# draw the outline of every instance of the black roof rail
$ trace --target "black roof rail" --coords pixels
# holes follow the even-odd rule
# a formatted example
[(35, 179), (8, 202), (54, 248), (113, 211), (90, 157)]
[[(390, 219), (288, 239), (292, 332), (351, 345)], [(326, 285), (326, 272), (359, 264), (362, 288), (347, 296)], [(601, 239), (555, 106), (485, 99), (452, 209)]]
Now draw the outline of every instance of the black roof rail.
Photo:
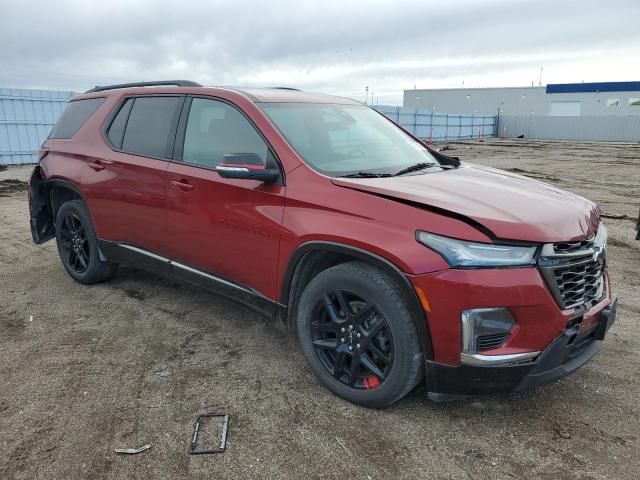
[(193, 81), (183, 80), (169, 80), (165, 81), (160, 81), (138, 82), (118, 84), (103, 86), (97, 86), (83, 93), (90, 93), (122, 88), (155, 86), (168, 86), (191, 87), (202, 87), (202, 85)]
[(274, 89), (288, 90), (295, 91), (301, 91), (300, 89), (291, 87), (271, 87)]

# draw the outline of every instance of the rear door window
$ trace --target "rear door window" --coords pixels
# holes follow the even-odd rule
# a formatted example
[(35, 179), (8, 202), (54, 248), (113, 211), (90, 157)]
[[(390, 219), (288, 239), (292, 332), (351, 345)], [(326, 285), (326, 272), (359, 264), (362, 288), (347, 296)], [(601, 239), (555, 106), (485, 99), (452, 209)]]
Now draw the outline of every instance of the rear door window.
[(71, 139), (80, 128), (96, 111), (104, 102), (106, 99), (103, 97), (81, 100), (70, 101), (51, 131), (49, 137), (51, 139)]
[(175, 131), (180, 108), (185, 97), (158, 97), (146, 96), (135, 98), (132, 108), (127, 121), (122, 143), (122, 151), (151, 157), (164, 158), (170, 158), (175, 137)]

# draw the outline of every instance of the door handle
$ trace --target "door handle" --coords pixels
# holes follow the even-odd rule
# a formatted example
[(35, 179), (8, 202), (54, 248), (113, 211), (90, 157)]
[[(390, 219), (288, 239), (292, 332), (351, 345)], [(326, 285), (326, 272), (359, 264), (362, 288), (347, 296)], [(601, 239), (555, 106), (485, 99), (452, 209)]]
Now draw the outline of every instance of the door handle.
[(170, 185), (175, 188), (179, 189), (183, 191), (189, 191), (194, 189), (194, 186), (190, 184), (185, 180), (177, 181), (173, 180), (175, 181), (170, 181)]
[(90, 168), (97, 172), (97, 171), (101, 171), (105, 169), (105, 167), (101, 162), (97, 161), (93, 162), (88, 164)]

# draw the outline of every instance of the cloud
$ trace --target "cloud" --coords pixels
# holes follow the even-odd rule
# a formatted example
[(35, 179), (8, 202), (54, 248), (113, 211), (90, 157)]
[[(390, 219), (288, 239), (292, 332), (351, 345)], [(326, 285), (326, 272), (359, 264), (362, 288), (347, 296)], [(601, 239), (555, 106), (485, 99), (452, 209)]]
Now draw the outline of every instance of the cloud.
[(284, 85), (363, 98), (365, 84), (382, 96), (385, 103), (400, 102), (403, 88), (459, 86), (464, 79), (466, 86), (525, 85), (538, 78), (539, 65), (545, 65), (545, 79), (551, 82), (605, 80), (631, 80), (640, 77), (640, 67), (634, 59), (640, 55), (640, 39), (636, 22), (640, 15), (640, 3), (634, 0), (562, 2), (544, 0), (533, 2), (491, 1), (337, 1), (273, 0), (265, 2), (209, 1), (98, 1), (16, 2), (0, 0), (0, 85), (7, 86), (83, 90), (96, 84), (147, 79), (188, 78), (207, 84), (261, 86)]

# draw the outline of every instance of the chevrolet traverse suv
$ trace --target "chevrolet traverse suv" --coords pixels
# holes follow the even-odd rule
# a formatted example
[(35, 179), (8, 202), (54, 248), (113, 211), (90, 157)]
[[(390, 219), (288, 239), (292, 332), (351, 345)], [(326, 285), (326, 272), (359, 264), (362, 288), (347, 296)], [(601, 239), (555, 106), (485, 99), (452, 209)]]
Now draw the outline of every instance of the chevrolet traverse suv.
[(183, 80), (97, 87), (72, 99), (43, 145), (29, 185), (33, 242), (40, 244), (55, 237), (62, 264), (73, 279), (88, 285), (113, 276), (119, 264), (130, 264), (205, 287), (249, 305), (296, 332), (309, 368), (330, 391), (354, 403), (379, 408), (397, 401), (423, 380), (430, 399), (441, 400), (525, 389), (557, 379), (581, 367), (596, 354), (615, 316), (616, 299), (611, 293), (607, 270), (607, 232), (598, 207), (588, 200), (541, 182), (502, 171), (461, 162), (434, 150), (374, 110), (353, 100), (286, 89), (208, 88)]

